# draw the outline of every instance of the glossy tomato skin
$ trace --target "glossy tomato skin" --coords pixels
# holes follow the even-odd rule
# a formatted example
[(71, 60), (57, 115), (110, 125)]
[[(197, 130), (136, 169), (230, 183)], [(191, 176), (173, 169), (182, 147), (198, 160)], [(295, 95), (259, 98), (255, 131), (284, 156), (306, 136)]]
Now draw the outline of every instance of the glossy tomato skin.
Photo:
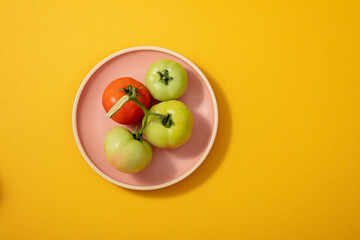
[(152, 157), (152, 149), (149, 143), (144, 140), (136, 140), (130, 131), (123, 127), (118, 126), (111, 129), (107, 134), (104, 141), (104, 148), (106, 157), (110, 164), (118, 170), (122, 172), (129, 173), (135, 173), (140, 171), (147, 167), (151, 161)]
[[(139, 101), (148, 109), (150, 105), (150, 94), (146, 87), (141, 83), (132, 78), (128, 77), (123, 77), (125, 78), (120, 78), (113, 81), (106, 87), (103, 93), (102, 98), (102, 105), (107, 113), (117, 101), (126, 94), (124, 90), (120, 91), (118, 90), (123, 88), (127, 88), (129, 84), (134, 87), (140, 88), (144, 87), (136, 91), (141, 95), (142, 99), (138, 96)], [(133, 124), (140, 120), (144, 115), (144, 113), (140, 107), (133, 101), (129, 101), (122, 106), (111, 118), (116, 122), (120, 124)]]
[(155, 105), (149, 111), (164, 115), (171, 114), (173, 125), (168, 128), (164, 126), (157, 116), (150, 115), (147, 122), (147, 125), (144, 130), (144, 135), (149, 142), (154, 145), (161, 148), (175, 148), (179, 147), (185, 143), (190, 139), (192, 131), (193, 123), (193, 119), (192, 114), (186, 105), (179, 101), (175, 100), (171, 100), (169, 101), (165, 101)]
[[(187, 89), (188, 77), (186, 72), (184, 68), (178, 63), (171, 60), (166, 59), (162, 59), (153, 63), (149, 68), (146, 76), (145, 77), (145, 84), (153, 97), (157, 100), (161, 101), (172, 100), (176, 99), (182, 96)], [(167, 70), (167, 73), (172, 79), (166, 84), (160, 81), (160, 77), (159, 72), (161, 73)]]

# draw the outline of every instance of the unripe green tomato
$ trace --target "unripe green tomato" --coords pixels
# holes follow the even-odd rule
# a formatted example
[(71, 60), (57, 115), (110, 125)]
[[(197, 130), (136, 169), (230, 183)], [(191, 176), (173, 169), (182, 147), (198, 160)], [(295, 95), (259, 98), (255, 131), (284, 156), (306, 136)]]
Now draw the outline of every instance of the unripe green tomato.
[(143, 139), (139, 141), (135, 139), (130, 131), (123, 127), (118, 126), (111, 129), (107, 134), (105, 138), (104, 144), (105, 154), (107, 158), (111, 165), (121, 172), (130, 173), (135, 173), (140, 171), (147, 167), (150, 162), (152, 158), (152, 147)]
[(182, 96), (187, 89), (187, 85), (188, 77), (186, 72), (184, 68), (178, 63), (167, 59), (163, 59), (155, 62), (150, 66), (147, 73), (145, 77), (145, 84), (147, 88), (151, 94), (156, 100), (163, 101), (176, 99)]
[(168, 127), (161, 120), (158, 116), (150, 115), (147, 122), (147, 125), (144, 130), (144, 135), (149, 142), (154, 145), (161, 148), (175, 148), (179, 147), (185, 143), (190, 139), (192, 131), (193, 123), (193, 119), (192, 114), (186, 105), (179, 101), (175, 100), (171, 100), (162, 102), (153, 106), (150, 110), (152, 112), (164, 115), (170, 114), (173, 124)]

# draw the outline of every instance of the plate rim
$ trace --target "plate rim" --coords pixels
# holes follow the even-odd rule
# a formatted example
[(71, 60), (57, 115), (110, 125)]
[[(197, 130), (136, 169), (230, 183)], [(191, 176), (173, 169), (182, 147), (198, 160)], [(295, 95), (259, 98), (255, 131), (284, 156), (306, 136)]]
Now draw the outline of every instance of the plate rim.
[[(212, 88), (208, 80), (201, 70), (192, 62), (185, 57), (171, 50), (165, 48), (153, 46), (137, 46), (123, 49), (112, 54), (105, 58), (96, 65), (92, 69), (86, 76), (82, 82), (78, 90), (74, 101), (72, 113), (72, 124), (73, 132), (75, 139), (76, 143), (81, 154), (85, 160), (94, 171), (102, 177), (115, 185), (134, 190), (152, 190), (164, 188), (172, 185), (184, 179), (194, 172), (204, 161), (209, 153), (214, 143), (216, 137), (218, 126), (218, 108), (216, 99)], [(160, 184), (149, 186), (139, 186), (127, 184), (116, 180), (112, 178), (100, 170), (92, 161), (87, 155), (82, 145), (78, 134), (77, 123), (77, 115), (78, 103), (81, 95), (86, 84), (94, 73), (107, 62), (116, 57), (127, 53), (142, 50), (150, 50), (163, 52), (174, 56), (179, 58), (191, 66), (200, 76), (205, 83), (210, 93), (213, 105), (214, 111), (214, 127), (212, 135), (209, 143), (205, 151), (201, 157), (192, 168), (180, 176), (170, 181)]]

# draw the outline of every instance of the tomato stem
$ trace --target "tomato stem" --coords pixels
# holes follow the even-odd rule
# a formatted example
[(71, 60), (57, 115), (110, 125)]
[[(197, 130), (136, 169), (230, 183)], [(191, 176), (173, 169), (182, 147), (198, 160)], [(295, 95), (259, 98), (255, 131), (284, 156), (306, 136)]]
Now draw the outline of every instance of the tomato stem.
[(167, 128), (173, 125), (173, 123), (171, 119), (171, 114), (164, 115), (157, 113), (152, 112), (147, 109), (137, 98), (133, 99), (132, 98), (129, 100), (133, 101), (138, 104), (139, 107), (144, 111), (144, 115), (145, 115), (142, 122), (142, 128), (137, 132), (137, 136), (141, 136), (147, 124), (147, 120), (149, 115), (158, 116), (161, 120), (163, 125), (167, 127)]
[(138, 96), (142, 99), (140, 95), (137, 91), (140, 88), (133, 87), (129, 84), (128, 88), (120, 89), (121, 90), (125, 90), (126, 94), (119, 100), (116, 102), (106, 115), (108, 119), (112, 117), (126, 102), (130, 101), (134, 101), (143, 111), (145, 116), (144, 117), (142, 121), (142, 126), (140, 130), (138, 131), (135, 130), (133, 134), (134, 138), (140, 141), (142, 140), (142, 134), (147, 124), (147, 120), (149, 115), (158, 116), (164, 126), (167, 128), (171, 127), (174, 124), (172, 120), (171, 114), (167, 113), (166, 115), (158, 114), (160, 113), (155, 113), (150, 111), (139, 101)]
[(146, 108), (137, 98), (135, 99), (129, 99), (137, 103), (139, 106), (144, 112), (145, 116), (143, 120), (146, 118), (146, 122), (144, 124), (144, 120), (143, 122), (141, 130), (139, 132), (142, 134), (143, 131), (146, 126), (147, 122), (148, 115), (158, 116), (162, 123), (166, 128), (170, 128), (174, 123), (172, 120), (172, 116), (169, 112), (165, 115), (157, 113), (152, 112), (147, 109)]

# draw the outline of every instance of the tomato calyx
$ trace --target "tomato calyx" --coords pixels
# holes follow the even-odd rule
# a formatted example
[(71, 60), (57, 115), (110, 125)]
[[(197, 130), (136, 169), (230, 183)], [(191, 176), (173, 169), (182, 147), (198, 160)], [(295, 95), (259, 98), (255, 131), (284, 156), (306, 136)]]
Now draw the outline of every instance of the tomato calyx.
[(130, 83), (127, 88), (122, 88), (117, 90), (120, 91), (124, 91), (126, 95), (128, 95), (130, 97), (135, 93), (136, 96), (140, 96), (139, 97), (144, 103), (144, 100), (143, 100), (141, 95), (137, 92), (136, 91), (141, 89), (145, 86), (143, 86), (139, 88), (133, 87)]
[(125, 91), (125, 92), (129, 97), (132, 93), (132, 87), (130, 83), (127, 87), (127, 88), (116, 89), (119, 91)]
[(134, 131), (133, 133), (132, 131), (132, 135), (134, 139), (139, 141), (141, 142), (143, 141), (142, 132), (144, 130), (138, 131), (137, 130), (137, 126)]
[(164, 118), (160, 118), (161, 120), (162, 125), (166, 127), (166, 128), (170, 128), (173, 124), (174, 126), (174, 123), (172, 119), (172, 115), (169, 113), (167, 113)]
[[(167, 115), (163, 115), (159, 116), (159, 118), (153, 121), (157, 121), (160, 120), (162, 125), (167, 128), (169, 128), (174, 125), (174, 123), (172, 119), (172, 114), (170, 113), (165, 114)], [(150, 111), (150, 115), (154, 115), (155, 114), (151, 114), (152, 112), (151, 113)], [(157, 114), (156, 116), (158, 116)]]
[(160, 77), (159, 81), (165, 84), (166, 85), (168, 85), (169, 81), (173, 79), (173, 77), (169, 76), (169, 71), (166, 69), (162, 71), (158, 71), (157, 73)]

